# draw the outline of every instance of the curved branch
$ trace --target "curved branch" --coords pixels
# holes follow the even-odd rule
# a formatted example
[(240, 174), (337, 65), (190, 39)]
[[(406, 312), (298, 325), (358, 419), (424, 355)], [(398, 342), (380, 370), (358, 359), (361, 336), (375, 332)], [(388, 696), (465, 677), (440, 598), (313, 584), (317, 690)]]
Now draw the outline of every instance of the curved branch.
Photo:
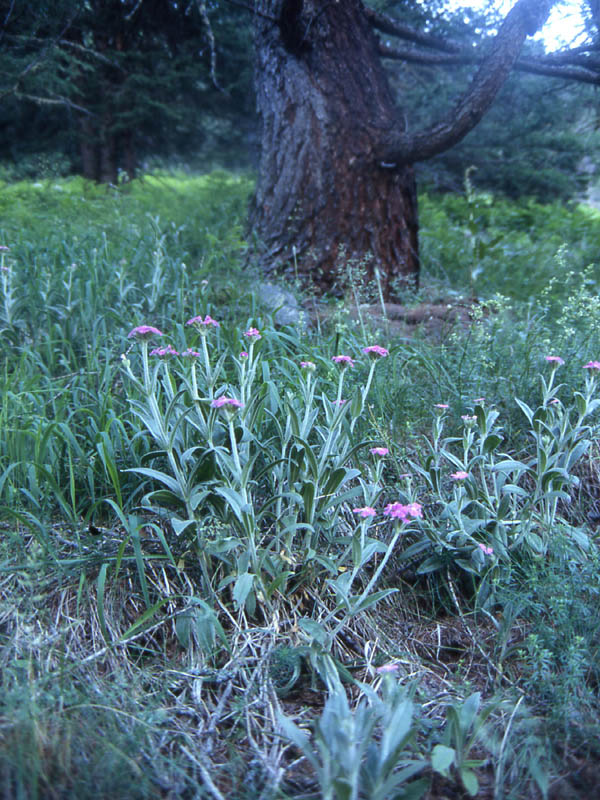
[(483, 61), (472, 81), (469, 89), (461, 99), (451, 113), (439, 122), (420, 132), (411, 134), (395, 128), (382, 138), (377, 153), (379, 160), (384, 163), (409, 164), (430, 158), (452, 147), (465, 137), (478, 123), (490, 106), (517, 61), (523, 43), (528, 36), (534, 34), (544, 23), (557, 0), (518, 0), (503, 22), (492, 44), (491, 52)]
[(461, 47), (456, 43), (442, 39), (443, 38), (434, 35), (421, 32), (387, 15), (377, 12), (370, 8), (365, 7), (365, 11), (367, 19), (373, 28), (380, 31), (397, 37), (401, 39), (414, 42), (423, 46), (449, 53), (454, 53), (460, 51)]
[[(600, 60), (594, 59), (583, 59), (574, 62), (572, 67), (568, 61), (554, 62), (548, 57), (539, 58), (526, 58), (518, 59), (514, 64), (513, 68), (518, 71), (594, 85), (600, 85)], [(459, 54), (445, 54), (425, 52), (416, 48), (395, 48), (380, 42), (379, 47), (379, 53), (384, 58), (418, 64), (425, 66), (464, 66), (481, 63), (483, 59), (472, 53), (465, 51)]]

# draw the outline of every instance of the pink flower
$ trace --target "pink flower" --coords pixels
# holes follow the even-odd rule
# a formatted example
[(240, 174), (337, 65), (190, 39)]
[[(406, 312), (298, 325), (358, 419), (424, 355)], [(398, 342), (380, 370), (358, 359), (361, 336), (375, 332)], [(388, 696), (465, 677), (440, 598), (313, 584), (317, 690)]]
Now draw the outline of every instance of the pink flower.
[(421, 504), (414, 502), (416, 503), (411, 503), (407, 505), (408, 514), (414, 518), (423, 518), (422, 508)]
[(364, 518), (372, 517), (376, 516), (376, 510), (371, 507), (365, 506), (365, 507), (353, 509), (353, 513), (358, 515)]
[(552, 398), (548, 401), (549, 405), (556, 405), (560, 403), (559, 399), (555, 397), (553, 398)]
[(365, 347), (362, 350), (363, 353), (375, 359), (383, 357), (387, 357), (389, 355), (389, 351), (385, 348), (376, 344), (371, 346)]
[(492, 547), (489, 547), (482, 543), (478, 543), (478, 546), (482, 551), (485, 555), (492, 555), (494, 551)]
[(449, 405), (444, 403), (438, 403), (434, 405), (434, 408), (442, 410), (446, 410), (449, 409)]
[(240, 353), (240, 358), (248, 358), (249, 356), (248, 352), (247, 351), (243, 351), (241, 352)]
[(344, 355), (339, 355), (332, 358), (335, 363), (342, 365), (343, 368), (348, 367), (354, 367), (354, 360), (350, 356)]
[(212, 400), (211, 405), (214, 408), (220, 408), (228, 406), (235, 408), (241, 408), (244, 406), (238, 399), (221, 396)]
[(248, 338), (257, 340), (262, 338), (261, 334), (260, 333), (256, 328), (252, 327), (251, 326), (244, 334), (244, 336), (248, 337)]
[(471, 426), (476, 423), (477, 419), (477, 417), (472, 415), (461, 415), (461, 418), (465, 424), (466, 425), (470, 427)]
[(388, 663), (376, 668), (375, 671), (379, 674), (384, 674), (396, 672), (399, 669), (398, 664), (392, 663)]
[(467, 479), (469, 476), (468, 472), (463, 471), (458, 471), (456, 472), (451, 474), (450, 477), (454, 480), (459, 481)]
[(563, 359), (559, 356), (544, 356), (545, 360), (550, 363), (555, 364), (558, 366), (562, 365), (565, 363)]
[(346, 400), (345, 399), (341, 399), (337, 400), (337, 399), (331, 402), (335, 406), (339, 406), (339, 407), (343, 406), (346, 402)]
[(315, 371), (316, 369), (316, 365), (311, 361), (301, 361), (300, 363), (300, 367), (307, 370), (311, 371)]
[(474, 399), (474, 404), (479, 405), (483, 405), (485, 401), (485, 398), (483, 397), (479, 398)]
[(399, 519), (406, 522), (410, 517), (422, 517), (422, 506), (417, 503), (413, 503), (406, 505), (397, 502), (386, 505), (383, 514), (395, 519)]
[(138, 338), (145, 339), (155, 335), (158, 336), (163, 336), (163, 334), (160, 330), (155, 327), (147, 325), (143, 325), (133, 328), (129, 333), (127, 338)]
[(165, 358), (171, 356), (176, 356), (180, 354), (176, 351), (170, 344), (165, 347), (153, 349), (150, 353), (150, 356), (156, 356), (160, 358)]
[(381, 456), (385, 456), (389, 454), (389, 449), (385, 447), (374, 447), (369, 450), (369, 453), (373, 455)]
[(200, 330), (205, 329), (209, 326), (220, 327), (220, 323), (215, 320), (207, 314), (203, 320), (201, 315), (193, 317), (186, 322), (186, 325), (193, 325), (199, 328)]
[(197, 351), (194, 351), (192, 348), (188, 348), (183, 352), (180, 354), (184, 357), (201, 357), (201, 353)]
[(599, 371), (600, 369), (600, 361), (591, 361), (586, 364), (585, 364), (583, 368), (585, 369), (589, 369), (593, 371)]

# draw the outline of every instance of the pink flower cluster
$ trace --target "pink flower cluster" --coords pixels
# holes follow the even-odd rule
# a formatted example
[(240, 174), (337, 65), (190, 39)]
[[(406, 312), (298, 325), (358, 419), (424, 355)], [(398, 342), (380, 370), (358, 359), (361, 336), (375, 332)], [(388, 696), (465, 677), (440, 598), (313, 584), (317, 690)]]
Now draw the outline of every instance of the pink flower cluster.
[(591, 361), (586, 364), (585, 364), (583, 368), (585, 369), (589, 369), (593, 371), (600, 371), (600, 361)]
[(545, 360), (550, 363), (559, 366), (563, 365), (565, 363), (563, 359), (559, 356), (558, 356), (548, 355), (550, 356), (545, 356)]
[(150, 356), (156, 356), (160, 358), (165, 358), (171, 356), (177, 356), (181, 354), (170, 345), (165, 346), (167, 347), (156, 348), (150, 351)]
[(314, 362), (310, 361), (301, 361), (300, 363), (300, 367), (307, 370), (311, 371), (315, 371), (316, 370), (316, 366)]
[(339, 355), (332, 358), (333, 361), (343, 367), (354, 367), (355, 363), (353, 359), (349, 356), (345, 355)]
[(385, 447), (374, 447), (369, 450), (369, 453), (373, 455), (381, 456), (385, 456), (389, 454), (389, 449)]
[(376, 673), (381, 674), (386, 674), (390, 673), (397, 672), (399, 668), (398, 664), (392, 663), (388, 663), (380, 666), (375, 669)]
[(409, 521), (410, 518), (422, 518), (423, 516), (421, 503), (412, 503), (405, 505), (397, 502), (386, 505), (383, 514), (395, 519), (399, 519), (404, 522)]
[(367, 518), (376, 516), (376, 512), (374, 508), (366, 506), (359, 508), (354, 508), (353, 513), (358, 515), (363, 518)]
[(453, 480), (457, 481), (461, 481), (466, 479), (470, 476), (467, 472), (463, 471), (458, 471), (456, 472), (451, 474), (450, 476)]
[(256, 328), (252, 327), (251, 326), (243, 335), (247, 337), (254, 340), (258, 340), (262, 338), (261, 334), (260, 333)]
[(220, 327), (220, 323), (212, 318), (207, 314), (203, 319), (201, 315), (193, 317), (186, 322), (186, 325), (193, 325), (201, 329), (205, 329), (209, 326)]
[(238, 399), (222, 396), (212, 400), (211, 405), (214, 408), (221, 408), (229, 406), (235, 408), (243, 408), (243, 405)]
[(494, 551), (492, 547), (489, 547), (482, 543), (478, 543), (478, 547), (481, 549), (485, 556), (486, 555), (492, 555)]
[(135, 338), (146, 339), (152, 336), (163, 336), (163, 334), (160, 330), (155, 327), (147, 325), (142, 325), (133, 328), (129, 333), (127, 338)]
[(387, 357), (389, 355), (389, 351), (385, 348), (376, 344), (371, 346), (365, 347), (362, 350), (363, 353), (375, 359), (383, 357)]

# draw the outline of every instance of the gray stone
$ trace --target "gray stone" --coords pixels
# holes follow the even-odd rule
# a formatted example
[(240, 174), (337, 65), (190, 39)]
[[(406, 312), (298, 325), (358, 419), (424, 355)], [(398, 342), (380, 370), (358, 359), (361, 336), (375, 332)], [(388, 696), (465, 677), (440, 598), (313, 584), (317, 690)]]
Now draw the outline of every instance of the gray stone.
[(266, 282), (258, 284), (256, 291), (260, 303), (268, 310), (274, 312), (274, 322), (278, 325), (306, 325), (306, 314), (300, 306), (296, 298), (290, 291), (270, 282)]

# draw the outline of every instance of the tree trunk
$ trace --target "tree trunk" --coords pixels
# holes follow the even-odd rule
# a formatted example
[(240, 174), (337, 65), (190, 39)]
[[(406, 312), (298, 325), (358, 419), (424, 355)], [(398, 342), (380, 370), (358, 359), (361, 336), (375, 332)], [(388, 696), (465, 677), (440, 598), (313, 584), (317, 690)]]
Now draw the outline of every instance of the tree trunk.
[(79, 119), (79, 139), (82, 173), (87, 180), (93, 181), (97, 181), (99, 177), (98, 158), (94, 125), (91, 117), (82, 115)]
[(383, 135), (392, 128), (403, 129), (378, 53), (378, 46), (359, 0), (323, 3), (319, 0), (263, 0), (255, 17), (258, 105), (262, 123), (262, 154), (257, 188), (250, 212), (250, 224), (258, 239), (257, 251), (263, 271), (296, 274), (306, 283), (326, 291), (344, 291), (344, 277), (361, 269), (370, 280), (378, 276), (385, 300), (400, 299), (403, 287), (416, 285), (419, 271), (417, 197), (413, 167), (386, 164), (376, 157)]

